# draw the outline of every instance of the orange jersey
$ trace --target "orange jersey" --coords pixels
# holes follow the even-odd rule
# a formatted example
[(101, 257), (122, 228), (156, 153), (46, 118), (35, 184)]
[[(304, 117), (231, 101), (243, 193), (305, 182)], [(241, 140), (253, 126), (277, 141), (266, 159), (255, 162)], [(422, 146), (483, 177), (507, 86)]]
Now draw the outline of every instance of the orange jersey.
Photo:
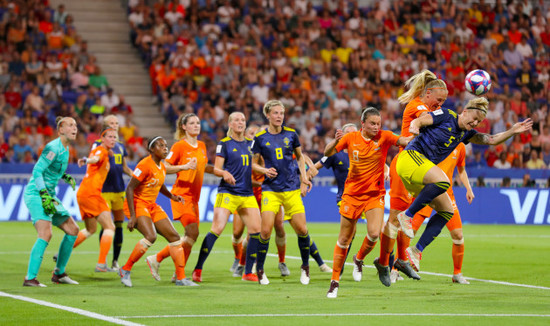
[(102, 188), (110, 168), (109, 159), (109, 153), (107, 149), (102, 146), (98, 146), (90, 152), (89, 158), (95, 157), (99, 157), (99, 161), (93, 164), (88, 164), (87, 167), (86, 174), (79, 187), (79, 193), (96, 194), (101, 194)]
[[(465, 167), (465, 147), (464, 143), (460, 143), (447, 158), (438, 164), (438, 165), (448, 177), (452, 184), (455, 167)], [(451, 188), (448, 189), (451, 190)]]
[(139, 162), (133, 173), (133, 177), (140, 181), (140, 184), (134, 189), (134, 199), (146, 202), (151, 204), (155, 202), (159, 192), (165, 180), (166, 173), (166, 169), (162, 161), (157, 165), (150, 155)]
[(419, 96), (408, 103), (403, 113), (401, 133), (401, 137), (408, 137), (412, 135), (409, 131), (409, 128), (412, 121), (420, 116), (422, 113), (432, 111), (420, 100)]
[(172, 189), (172, 193), (176, 195), (183, 195), (192, 196), (193, 200), (198, 201), (200, 196), (206, 164), (208, 163), (206, 152), (206, 147), (203, 141), (198, 141), (197, 147), (192, 147), (184, 138), (173, 145), (166, 159), (166, 161), (172, 165), (180, 165), (187, 164), (190, 159), (195, 158), (197, 159), (197, 164), (196, 169), (183, 171), (178, 172), (176, 181)]
[(396, 144), (399, 137), (391, 132), (386, 130), (382, 130), (372, 139), (368, 140), (363, 137), (360, 131), (349, 133), (342, 137), (336, 146), (338, 152), (347, 148), (350, 162), (348, 175), (344, 189), (344, 195), (359, 195), (368, 194), (377, 195), (381, 192), (385, 192), (384, 183), (384, 167), (389, 147)]

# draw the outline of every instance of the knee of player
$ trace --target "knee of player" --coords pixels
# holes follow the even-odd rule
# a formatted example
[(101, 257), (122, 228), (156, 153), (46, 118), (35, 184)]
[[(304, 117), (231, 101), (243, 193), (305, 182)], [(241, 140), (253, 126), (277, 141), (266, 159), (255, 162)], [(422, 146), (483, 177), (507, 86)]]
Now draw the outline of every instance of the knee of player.
[(52, 237), (52, 235), (51, 230), (47, 231), (46, 231), (39, 233), (38, 238), (40, 238), (44, 240), (49, 243)]
[(380, 230), (371, 230), (367, 232), (367, 238), (372, 242), (377, 242), (379, 238), (380, 234)]
[(464, 239), (462, 230), (453, 230), (451, 233), (452, 240), (456, 243), (456, 241), (462, 242), (457, 244), (459, 244), (463, 243)]
[[(154, 233), (150, 233), (152, 234), (144, 234), (144, 238), (151, 243), (151, 244), (155, 242), (157, 238), (157, 235)], [(173, 241), (178, 241), (179, 237), (179, 236), (173, 239), (176, 239)], [(170, 242), (174, 242), (169, 239), (166, 239)]]

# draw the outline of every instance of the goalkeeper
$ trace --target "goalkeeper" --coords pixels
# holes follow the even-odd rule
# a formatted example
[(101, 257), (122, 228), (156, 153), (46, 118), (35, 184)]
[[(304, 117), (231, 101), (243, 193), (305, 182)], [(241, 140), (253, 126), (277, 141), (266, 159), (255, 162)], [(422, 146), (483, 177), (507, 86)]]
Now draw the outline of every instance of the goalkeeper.
[(60, 245), (57, 262), (51, 279), (53, 283), (78, 284), (66, 274), (65, 269), (72, 252), (73, 246), (79, 231), (79, 227), (55, 195), (55, 189), (59, 180), (62, 179), (75, 189), (75, 179), (65, 173), (69, 159), (69, 143), (75, 140), (77, 132), (77, 126), (75, 120), (69, 117), (58, 117), (56, 120), (59, 137), (47, 144), (33, 169), (32, 176), (26, 188), (24, 195), (24, 200), (32, 219), (33, 224), (38, 233), (38, 237), (31, 251), (27, 274), (24, 281), (23, 286), (43, 287), (47, 286), (38, 281), (37, 277), (44, 254), (52, 235), (52, 224), (64, 231), (65, 235)]

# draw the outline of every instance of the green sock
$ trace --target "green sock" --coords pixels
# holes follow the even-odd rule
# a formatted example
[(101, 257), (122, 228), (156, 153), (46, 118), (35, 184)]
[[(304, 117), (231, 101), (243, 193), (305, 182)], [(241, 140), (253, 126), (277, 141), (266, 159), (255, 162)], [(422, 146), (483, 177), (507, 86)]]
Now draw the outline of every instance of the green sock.
[(65, 273), (65, 269), (69, 259), (73, 250), (73, 246), (78, 236), (74, 236), (66, 234), (65, 235), (60, 245), (56, 266), (56, 271), (54, 272), (58, 275)]
[(44, 253), (47, 246), (48, 246), (48, 242), (44, 239), (38, 238), (35, 243), (31, 251), (26, 279), (29, 280), (36, 278), (42, 262)]

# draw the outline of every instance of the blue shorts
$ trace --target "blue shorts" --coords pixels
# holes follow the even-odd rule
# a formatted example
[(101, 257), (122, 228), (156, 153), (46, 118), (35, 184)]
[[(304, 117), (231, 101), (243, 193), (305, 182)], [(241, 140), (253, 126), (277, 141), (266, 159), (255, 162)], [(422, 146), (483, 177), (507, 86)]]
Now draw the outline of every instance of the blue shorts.
[(43, 220), (51, 222), (55, 226), (59, 226), (65, 222), (70, 216), (69, 212), (65, 209), (58, 198), (54, 197), (56, 201), (56, 206), (57, 212), (51, 215), (46, 214), (42, 206), (42, 200), (38, 194), (30, 194), (24, 193), (24, 200), (32, 219), (33, 225), (39, 220)]

